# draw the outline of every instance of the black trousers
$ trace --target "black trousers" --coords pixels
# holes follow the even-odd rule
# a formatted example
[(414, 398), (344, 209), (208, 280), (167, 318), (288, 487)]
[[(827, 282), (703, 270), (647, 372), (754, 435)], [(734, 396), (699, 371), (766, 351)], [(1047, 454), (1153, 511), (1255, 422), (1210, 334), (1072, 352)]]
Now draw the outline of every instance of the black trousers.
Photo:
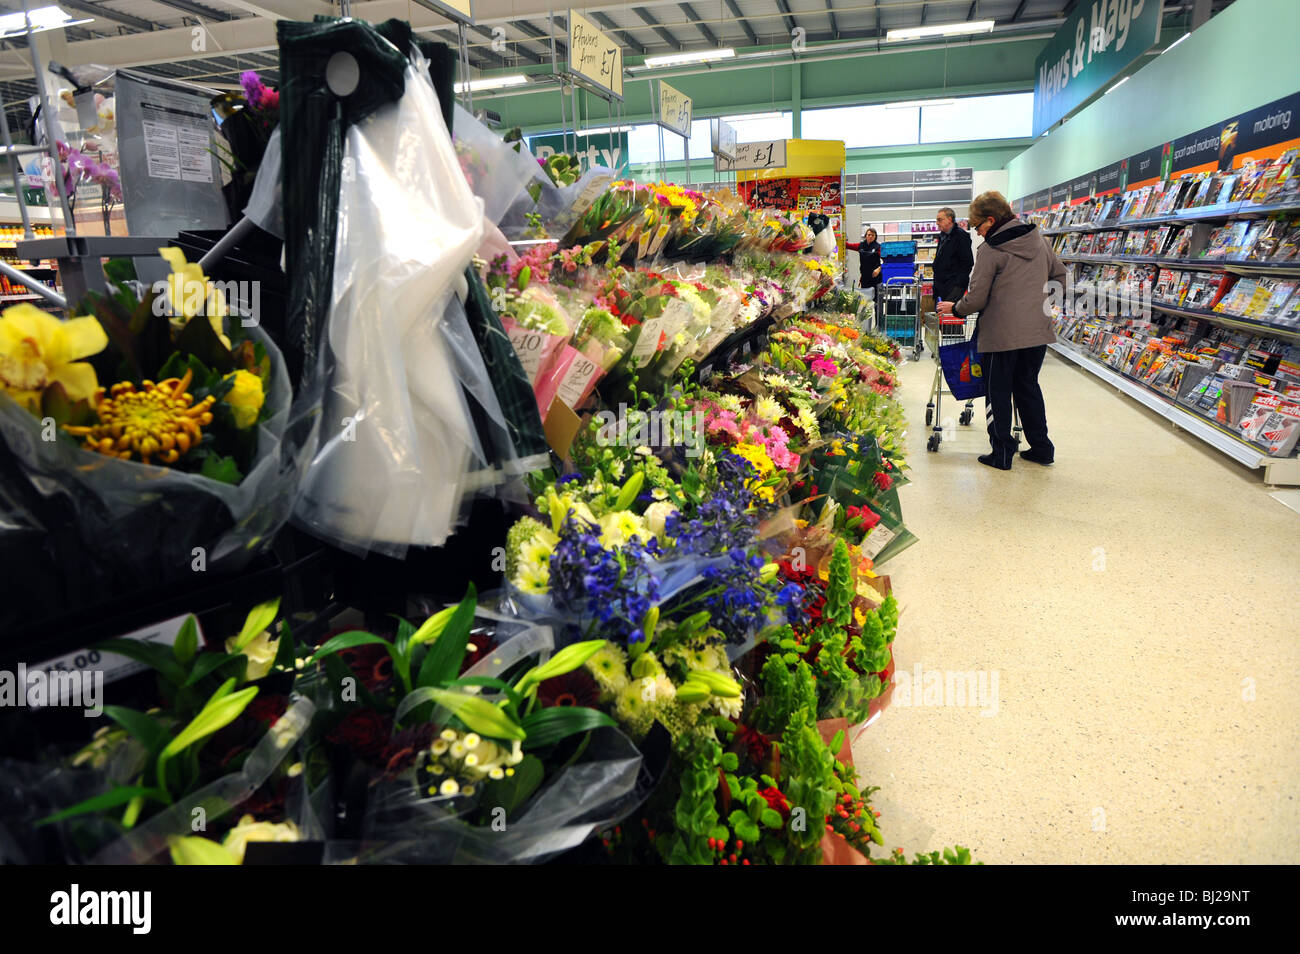
[(1005, 465), (1012, 463), (1019, 443), (1012, 433), (1013, 418), (1012, 399), (1019, 413), (1021, 426), (1031, 448), (1037, 456), (1051, 461), (1054, 457), (1054, 448), (1048, 436), (1044, 399), (1037, 379), (1046, 353), (1046, 345), (1001, 352), (987, 352), (982, 355), (982, 369), (986, 384), (986, 417), (992, 453), (996, 464)]

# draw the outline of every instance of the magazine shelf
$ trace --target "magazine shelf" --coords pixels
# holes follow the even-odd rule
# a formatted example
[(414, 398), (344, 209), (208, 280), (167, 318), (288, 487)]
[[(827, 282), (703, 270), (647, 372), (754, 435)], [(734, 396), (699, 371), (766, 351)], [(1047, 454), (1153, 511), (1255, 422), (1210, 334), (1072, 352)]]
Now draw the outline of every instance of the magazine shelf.
[(1181, 429), (1196, 436), (1239, 463), (1253, 469), (1264, 468), (1266, 484), (1300, 485), (1300, 459), (1271, 457), (1217, 422), (1171, 400), (1162, 394), (1103, 364), (1065, 340), (1048, 346), (1059, 355), (1089, 372), (1168, 420)]

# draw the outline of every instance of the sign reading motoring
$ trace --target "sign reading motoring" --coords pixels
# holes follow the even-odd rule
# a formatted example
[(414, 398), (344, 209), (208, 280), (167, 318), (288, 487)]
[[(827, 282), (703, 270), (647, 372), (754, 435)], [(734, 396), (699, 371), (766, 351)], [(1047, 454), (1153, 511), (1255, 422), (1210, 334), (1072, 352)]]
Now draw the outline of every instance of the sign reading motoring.
[(737, 134), (735, 128), (721, 119), (711, 119), (710, 123), (711, 131), (711, 150), (714, 155), (729, 160), (734, 159), (737, 142)]
[(1162, 0), (1083, 0), (1075, 8), (1036, 60), (1033, 133), (1036, 137), (1079, 107), (1157, 42), (1161, 19)]
[(622, 51), (618, 44), (577, 11), (570, 9), (568, 13), (568, 38), (569, 72), (580, 79), (619, 99), (623, 99), (623, 60)]
[(659, 124), (678, 135), (689, 138), (692, 120), (692, 99), (660, 79), (658, 87)]
[(753, 171), (771, 168), (778, 169), (786, 166), (786, 140), (760, 142), (735, 144), (735, 157), (730, 160), (715, 155), (715, 171)]

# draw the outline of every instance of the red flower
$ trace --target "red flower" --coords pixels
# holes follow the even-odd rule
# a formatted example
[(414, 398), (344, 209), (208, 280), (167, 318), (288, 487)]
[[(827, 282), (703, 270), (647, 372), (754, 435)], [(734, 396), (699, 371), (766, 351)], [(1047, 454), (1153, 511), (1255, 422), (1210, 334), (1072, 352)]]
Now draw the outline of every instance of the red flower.
[(862, 520), (862, 530), (868, 531), (875, 527), (880, 521), (881, 517), (866, 506), (859, 508), (859, 515)]
[(629, 314), (625, 314), (621, 316), (622, 325), (629, 328), (637, 326), (641, 324), (640, 320)]
[(412, 764), (418, 752), (429, 747), (436, 732), (436, 727), (431, 723), (422, 723), (412, 728), (401, 731), (395, 735), (380, 754), (379, 760), (385, 764), (385, 775), (396, 776)]
[(881, 491), (887, 491), (892, 488), (893, 480), (889, 475), (883, 472), (876, 472), (873, 477), (873, 481)]
[(767, 801), (769, 807), (779, 812), (784, 818), (789, 816), (790, 812), (790, 808), (788, 800), (778, 788), (774, 787), (768, 787), (757, 792)]
[(368, 760), (376, 759), (384, 750), (389, 743), (391, 728), (388, 719), (372, 709), (355, 709), (326, 735), (328, 741), (345, 746), (361, 758)]
[(383, 646), (378, 644), (368, 644), (341, 651), (339, 655), (367, 689), (374, 691), (378, 686), (392, 679), (392, 660)]
[(743, 724), (737, 724), (736, 738), (739, 743), (746, 747), (750, 760), (756, 764), (762, 764), (770, 757), (772, 746), (770, 741), (763, 733)]
[(543, 681), (538, 687), (538, 701), (545, 707), (565, 706), (594, 707), (599, 701), (600, 690), (596, 682), (585, 670), (578, 669), (566, 674)]
[(284, 713), (288, 706), (288, 700), (286, 696), (280, 695), (257, 696), (246, 708), (245, 713), (267, 726), (274, 724)]
[(488, 655), (498, 644), (493, 636), (485, 632), (471, 634), (470, 644), (475, 648), (471, 651), (467, 651), (462, 664), (461, 671), (463, 673)]

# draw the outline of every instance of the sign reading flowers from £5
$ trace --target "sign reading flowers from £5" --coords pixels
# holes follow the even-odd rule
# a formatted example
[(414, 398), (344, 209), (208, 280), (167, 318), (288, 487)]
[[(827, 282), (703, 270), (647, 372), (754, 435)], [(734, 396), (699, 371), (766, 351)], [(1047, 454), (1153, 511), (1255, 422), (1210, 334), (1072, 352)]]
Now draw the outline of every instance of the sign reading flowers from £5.
[(623, 64), (622, 51), (618, 44), (577, 11), (570, 9), (568, 13), (568, 23), (569, 73), (620, 100), (623, 96)]
[(692, 119), (692, 99), (660, 79), (658, 86), (659, 124), (665, 128), (689, 139)]
[(1076, 6), (1036, 60), (1033, 133), (1036, 137), (1081, 106), (1157, 42), (1161, 20), (1162, 0), (1085, 0)]

